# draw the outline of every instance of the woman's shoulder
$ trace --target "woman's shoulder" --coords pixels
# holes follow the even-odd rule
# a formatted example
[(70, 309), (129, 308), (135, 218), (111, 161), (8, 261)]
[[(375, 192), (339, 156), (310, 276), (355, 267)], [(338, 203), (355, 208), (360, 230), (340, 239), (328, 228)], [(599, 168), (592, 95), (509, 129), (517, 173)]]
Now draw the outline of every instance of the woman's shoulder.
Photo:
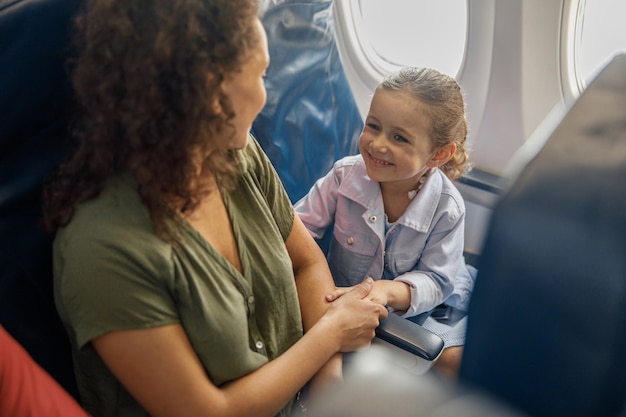
[(94, 198), (78, 204), (73, 217), (69, 224), (59, 231), (57, 239), (66, 245), (87, 246), (107, 248), (134, 247), (144, 248), (149, 247), (153, 250), (163, 249), (169, 251), (169, 245), (159, 238), (153, 230), (151, 219), (147, 209), (142, 202), (136, 188), (136, 184), (131, 176), (121, 175), (108, 181), (99, 195)]
[(121, 175), (112, 178), (106, 182), (101, 191), (95, 198), (82, 202), (77, 205), (75, 214), (70, 224), (80, 223), (83, 227), (92, 223), (94, 227), (102, 224), (113, 225), (117, 222), (122, 222), (128, 225), (133, 224), (136, 226), (146, 226), (150, 221), (148, 212), (141, 200), (137, 190), (137, 186), (132, 177), (125, 175)]

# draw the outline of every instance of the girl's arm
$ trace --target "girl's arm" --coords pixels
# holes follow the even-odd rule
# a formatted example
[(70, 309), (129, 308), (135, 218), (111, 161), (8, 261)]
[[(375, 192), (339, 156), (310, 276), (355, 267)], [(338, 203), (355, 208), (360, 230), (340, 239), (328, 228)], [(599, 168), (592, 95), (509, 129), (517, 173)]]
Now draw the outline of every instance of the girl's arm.
[(446, 300), (449, 295), (453, 292), (457, 275), (461, 272), (458, 268), (465, 267), (463, 258), (464, 228), (464, 217), (460, 216), (452, 225), (447, 221), (440, 221), (432, 230), (419, 260), (411, 270), (397, 276), (393, 281), (406, 284), (410, 287), (411, 295), (411, 303), (402, 316), (411, 317), (429, 311)]
[(337, 192), (341, 179), (337, 171), (337, 164), (325, 176), (317, 180), (306, 195), (299, 200), (294, 206), (297, 215), (299, 216), (306, 228), (315, 239), (322, 238), (327, 227), (333, 223), (336, 210), (337, 198)]
[[(430, 310), (443, 302), (454, 290), (455, 282), (459, 274), (470, 277), (463, 260), (463, 239), (464, 217), (460, 216), (451, 223), (449, 219), (439, 222), (432, 230), (420, 257), (410, 270), (400, 274), (392, 280), (376, 280), (372, 292), (368, 295), (368, 299), (385, 305), (394, 309), (403, 317), (411, 317)], [(330, 293), (326, 297), (327, 301), (332, 302), (352, 288), (340, 288)]]

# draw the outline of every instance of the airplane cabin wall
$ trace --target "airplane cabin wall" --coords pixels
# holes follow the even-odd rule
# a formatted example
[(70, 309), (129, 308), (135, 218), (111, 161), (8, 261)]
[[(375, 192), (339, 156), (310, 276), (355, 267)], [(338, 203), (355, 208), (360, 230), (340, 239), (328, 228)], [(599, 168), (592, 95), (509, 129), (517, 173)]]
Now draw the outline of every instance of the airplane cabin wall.
[[(523, 2), (513, 1), (496, 2), (495, 6), (492, 59), (487, 85), (474, 84), (464, 78), (465, 72), (474, 70), (469, 65), (464, 68), (459, 78), (469, 98), (478, 91), (488, 91), (484, 109), (468, 106), (470, 126), (474, 126), (472, 142), (473, 146), (471, 157), (477, 168), (497, 175), (502, 175), (512, 157), (555, 105), (564, 106), (560, 66), (561, 29), (563, 1), (527, 0)], [(470, 35), (476, 25), (483, 22), (470, 21)], [(470, 7), (478, 8), (482, 4), (471, 2)], [(468, 55), (474, 51), (468, 47)], [(470, 43), (476, 49), (481, 47)], [(476, 116), (482, 117), (478, 122)]]

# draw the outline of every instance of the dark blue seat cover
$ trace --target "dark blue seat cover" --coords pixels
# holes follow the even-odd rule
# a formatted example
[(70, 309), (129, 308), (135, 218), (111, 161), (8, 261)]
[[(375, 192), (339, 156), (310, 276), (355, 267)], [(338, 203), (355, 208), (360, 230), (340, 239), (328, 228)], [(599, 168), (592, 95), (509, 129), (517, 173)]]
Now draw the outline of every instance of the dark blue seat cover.
[(269, 1), (263, 20), (268, 36), (271, 63), (267, 73), (266, 84), (268, 95), (267, 104), (254, 122), (253, 132), (275, 167), (292, 201), (296, 201), (304, 195), (318, 178), (326, 174), (336, 160), (344, 156), (358, 153), (358, 140), (363, 124), (342, 66), (336, 46), (332, 15), (332, 1), (315, 1), (301, 2), (287, 1)]
[(51, 237), (39, 228), (41, 212), (41, 190), (43, 181), (59, 162), (64, 152), (65, 146), (70, 90), (65, 61), (68, 56), (71, 18), (83, 0), (0, 0), (0, 322), (40, 365), (56, 378), (71, 394), (76, 395), (76, 391), (68, 341), (54, 307), (52, 293)]

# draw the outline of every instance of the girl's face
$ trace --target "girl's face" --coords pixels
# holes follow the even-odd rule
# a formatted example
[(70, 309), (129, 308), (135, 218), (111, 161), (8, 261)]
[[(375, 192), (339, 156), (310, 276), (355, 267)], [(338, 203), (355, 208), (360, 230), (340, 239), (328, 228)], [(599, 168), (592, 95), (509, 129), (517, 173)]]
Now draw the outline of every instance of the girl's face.
[(392, 186), (400, 190), (410, 190), (415, 189), (421, 176), (430, 168), (439, 165), (432, 161), (433, 154), (432, 143), (429, 133), (430, 125), (430, 119), (425, 111), (426, 105), (416, 99), (408, 92), (378, 89), (374, 94), (359, 143), (360, 152), (366, 164), (368, 177), (381, 183), (381, 187)]

